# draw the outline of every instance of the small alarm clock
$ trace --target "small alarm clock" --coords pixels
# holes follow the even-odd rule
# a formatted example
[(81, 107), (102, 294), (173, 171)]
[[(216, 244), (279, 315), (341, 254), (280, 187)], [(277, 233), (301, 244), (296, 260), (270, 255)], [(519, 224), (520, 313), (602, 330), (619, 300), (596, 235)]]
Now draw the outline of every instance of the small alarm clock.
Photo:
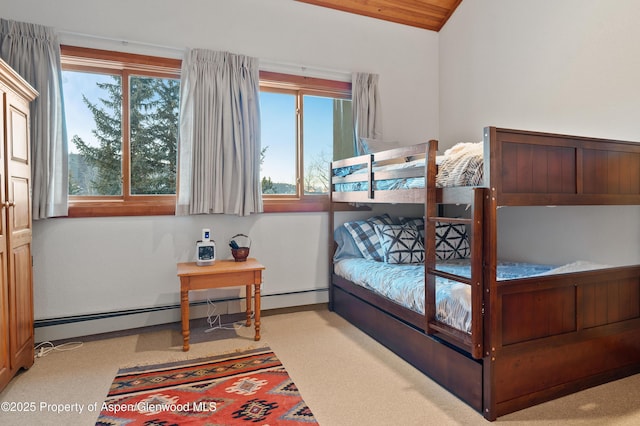
[(196, 264), (198, 266), (203, 266), (212, 265), (216, 259), (216, 255), (215, 242), (210, 239), (210, 229), (202, 229), (202, 240), (196, 242), (196, 257), (197, 255)]

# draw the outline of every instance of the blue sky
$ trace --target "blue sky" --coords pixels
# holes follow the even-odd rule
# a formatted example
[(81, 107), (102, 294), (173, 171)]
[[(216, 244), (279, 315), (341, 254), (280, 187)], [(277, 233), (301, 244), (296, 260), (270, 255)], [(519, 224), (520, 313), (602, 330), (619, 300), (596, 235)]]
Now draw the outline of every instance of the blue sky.
[(287, 94), (263, 92), (260, 99), (261, 117), (261, 146), (267, 148), (261, 170), (261, 176), (271, 177), (272, 182), (295, 183), (295, 162), (296, 158), (295, 145), (295, 96)]
[[(295, 183), (295, 133), (296, 129), (295, 106), (295, 97), (289, 94), (262, 92), (261, 97), (261, 142), (263, 147), (268, 146), (262, 168), (262, 176), (269, 177), (275, 182)], [(329, 98), (305, 95), (304, 100), (304, 131), (305, 157), (306, 161), (316, 158), (324, 153), (329, 162), (332, 158), (333, 124), (333, 100)]]
[(71, 140), (76, 135), (80, 136), (84, 142), (97, 147), (97, 142), (92, 133), (92, 129), (95, 128), (95, 122), (93, 116), (84, 103), (82, 99), (83, 94), (88, 98), (90, 102), (95, 103), (100, 99), (107, 96), (104, 90), (97, 87), (96, 83), (113, 82), (113, 78), (107, 75), (79, 72), (65, 71), (63, 74), (63, 88), (65, 107), (65, 114), (67, 118), (67, 132), (69, 139), (69, 152), (74, 154), (78, 152)]

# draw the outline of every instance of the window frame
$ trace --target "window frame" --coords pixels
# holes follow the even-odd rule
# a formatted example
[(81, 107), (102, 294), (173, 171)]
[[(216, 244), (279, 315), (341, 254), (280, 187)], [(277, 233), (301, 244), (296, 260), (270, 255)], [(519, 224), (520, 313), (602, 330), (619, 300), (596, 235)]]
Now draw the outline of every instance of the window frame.
[[(119, 74), (122, 79), (123, 88), (122, 137), (122, 162), (123, 194), (119, 196), (79, 196), (69, 195), (68, 217), (150, 216), (175, 214), (176, 195), (130, 195), (129, 111), (127, 107), (129, 75), (179, 79), (182, 61), (177, 59), (65, 45), (61, 45), (61, 64), (64, 71), (98, 72), (105, 74)], [(260, 89), (267, 87), (277, 90), (300, 91), (300, 101), (304, 95), (316, 95), (347, 99), (351, 99), (351, 82), (333, 80), (267, 71), (259, 71)], [(264, 213), (293, 212), (329, 211), (329, 195), (304, 194), (304, 180), (302, 180), (297, 195), (263, 195)], [(304, 179), (303, 160), (303, 140), (302, 115), (297, 113), (297, 179)], [(303, 113), (301, 103), (298, 111)]]
[(171, 215), (175, 214), (176, 195), (131, 195), (130, 171), (131, 161), (130, 155), (129, 90), (129, 76), (135, 76), (180, 79), (181, 60), (79, 47), (62, 45), (61, 50), (62, 71), (93, 72), (108, 75), (118, 75), (121, 79), (123, 97), (122, 102), (122, 163), (121, 167), (122, 187), (122, 194), (115, 196), (85, 196), (69, 195), (69, 217), (128, 216), (153, 215)]
[(266, 91), (278, 93), (296, 93), (296, 103), (298, 111), (296, 119), (296, 143), (297, 155), (296, 159), (297, 193), (293, 195), (285, 194), (263, 195), (264, 212), (306, 212), (329, 211), (329, 194), (304, 194), (304, 130), (303, 125), (304, 109), (302, 100), (305, 95), (320, 96), (347, 99), (351, 99), (351, 83), (338, 81), (265, 71), (260, 71), (260, 91)]

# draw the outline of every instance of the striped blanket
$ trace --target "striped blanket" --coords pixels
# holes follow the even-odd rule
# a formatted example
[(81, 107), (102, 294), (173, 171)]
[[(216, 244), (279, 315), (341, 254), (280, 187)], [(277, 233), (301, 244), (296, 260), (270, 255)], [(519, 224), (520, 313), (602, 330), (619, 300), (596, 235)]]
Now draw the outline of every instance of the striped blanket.
[(477, 143), (459, 143), (445, 152), (442, 160), (439, 165), (436, 183), (438, 187), (465, 186), (481, 186), (483, 182), (483, 169), (484, 165), (483, 158), (483, 142)]

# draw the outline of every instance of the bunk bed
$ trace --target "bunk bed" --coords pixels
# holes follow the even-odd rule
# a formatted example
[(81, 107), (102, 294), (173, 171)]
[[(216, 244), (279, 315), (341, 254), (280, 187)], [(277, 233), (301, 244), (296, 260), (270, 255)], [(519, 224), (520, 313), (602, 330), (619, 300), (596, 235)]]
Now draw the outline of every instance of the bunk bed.
[[(383, 344), (491, 420), (499, 416), (590, 387), (640, 372), (640, 265), (608, 267), (560, 273), (552, 271), (523, 278), (499, 279), (501, 264), (497, 257), (498, 206), (599, 205), (640, 205), (640, 143), (486, 127), (482, 143), (482, 184), (449, 187), (438, 185), (437, 141), (369, 154), (332, 162), (331, 168), (330, 237), (331, 278), (329, 304), (331, 309)], [(423, 271), (424, 310), (409, 308), (336, 272), (333, 258), (336, 251), (336, 213), (342, 203), (361, 204), (390, 203), (424, 204), (423, 230), (424, 258), (418, 266)], [(436, 252), (437, 227), (443, 224), (462, 225), (468, 232), (468, 268), (461, 274), (442, 267)], [(464, 329), (442, 322), (438, 299), (440, 280), (456, 282), (466, 288), (470, 306), (468, 328)], [(452, 205), (466, 206), (463, 217), (447, 213)], [(418, 167), (397, 166), (417, 162)], [(387, 184), (397, 179), (407, 184)]]

